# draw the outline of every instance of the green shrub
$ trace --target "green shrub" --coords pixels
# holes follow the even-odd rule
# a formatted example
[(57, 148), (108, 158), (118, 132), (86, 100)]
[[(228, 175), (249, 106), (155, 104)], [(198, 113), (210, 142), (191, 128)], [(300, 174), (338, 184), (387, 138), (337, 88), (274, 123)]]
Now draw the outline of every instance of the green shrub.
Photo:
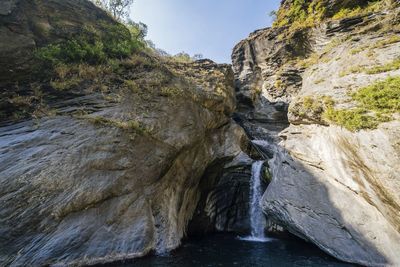
[(355, 131), (363, 129), (375, 129), (379, 124), (381, 122), (387, 121), (387, 119), (385, 120), (381, 117), (370, 115), (367, 110), (358, 108), (354, 109), (346, 110), (339, 110), (332, 108), (328, 108), (324, 114), (324, 118), (338, 125), (342, 126), (351, 131)]
[(391, 113), (400, 112), (400, 76), (395, 77), (390, 77), (383, 81), (377, 82), (371, 85), (361, 89), (351, 96), (358, 102), (362, 108), (386, 114)]
[(293, 30), (304, 27), (311, 26), (316, 23), (321, 21), (326, 15), (325, 1), (321, 0), (310, 1), (306, 0), (294, 0), (290, 4), (289, 8), (284, 7), (280, 8), (276, 14), (277, 17), (274, 23), (274, 27), (280, 27), (290, 25), (290, 29)]
[(357, 108), (346, 110), (338, 110), (330, 106), (324, 113), (324, 118), (336, 124), (344, 127), (351, 131), (355, 131), (363, 129), (375, 129), (380, 123), (390, 121), (392, 118), (392, 114), (400, 112), (400, 76), (395, 77), (391, 77), (383, 81), (377, 82), (369, 86), (362, 88), (352, 95), (353, 100), (357, 101), (358, 105)]
[(357, 6), (345, 8), (342, 8), (332, 16), (332, 19), (344, 19), (344, 18), (357, 16), (367, 14), (367, 13), (379, 11), (382, 7), (383, 3), (383, 1), (369, 1), (368, 5), (364, 6)]
[(81, 39), (82, 40), (70, 40), (63, 43), (57, 44), (52, 44), (46, 47), (39, 49), (36, 54), (38, 58), (46, 62), (49, 62), (55, 64), (77, 62), (100, 63), (104, 62), (107, 58), (104, 52), (104, 46), (102, 42), (96, 41), (93, 44), (88, 42)]
[(56, 44), (51, 44), (36, 51), (36, 57), (45, 62), (55, 65), (63, 63), (81, 63), (98, 64), (103, 63), (112, 58), (120, 58), (129, 56), (134, 52), (141, 49), (145, 46), (143, 41), (141, 39), (133, 38), (128, 29), (124, 26), (119, 24), (115, 25), (111, 25), (99, 22), (103, 29), (101, 32), (88, 27), (83, 29), (81, 33), (77, 35), (74, 39), (69, 40)]
[(380, 0), (367, 0), (363, 3), (350, 1), (346, 6), (338, 10), (328, 10), (326, 7), (330, 4), (325, 0), (293, 0), (286, 2), (289, 4), (283, 5), (276, 13), (276, 19), (274, 22), (273, 27), (279, 27), (288, 26), (289, 33), (295, 31), (296, 29), (308, 27), (312, 26), (326, 19), (341, 19), (353, 16), (361, 15), (380, 10), (384, 5), (384, 1)]
[(290, 112), (295, 116), (302, 120), (311, 120), (311, 121), (324, 123), (322, 116), (325, 110), (334, 106), (335, 103), (331, 96), (306, 96), (299, 101), (290, 107)]
[(129, 26), (131, 30), (129, 30), (123, 25), (105, 25), (106, 33), (101, 39), (104, 44), (104, 50), (106, 55), (111, 58), (126, 57), (130, 55), (134, 52), (144, 49), (145, 45), (144, 41), (140, 35), (133, 35), (132, 25)]

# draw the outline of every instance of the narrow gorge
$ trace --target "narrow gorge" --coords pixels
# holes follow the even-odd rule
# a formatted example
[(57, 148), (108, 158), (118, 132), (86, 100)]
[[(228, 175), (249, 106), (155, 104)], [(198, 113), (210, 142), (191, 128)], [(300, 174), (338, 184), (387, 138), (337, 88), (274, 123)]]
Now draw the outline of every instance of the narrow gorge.
[[(232, 65), (215, 63), (207, 59), (181, 63), (159, 54), (139, 42), (132, 42), (132, 32), (88, 0), (2, 0), (0, 6), (0, 266), (86, 266), (119, 263), (149, 255), (159, 255), (173, 251), (192, 238), (220, 233), (235, 233), (236, 239), (265, 242), (285, 237), (303, 239), (339, 261), (366, 266), (400, 266), (400, 7), (398, 1), (313, 0), (298, 9), (298, 1), (282, 0), (273, 27), (255, 31), (233, 48)], [(298, 12), (308, 15), (296, 17)]]

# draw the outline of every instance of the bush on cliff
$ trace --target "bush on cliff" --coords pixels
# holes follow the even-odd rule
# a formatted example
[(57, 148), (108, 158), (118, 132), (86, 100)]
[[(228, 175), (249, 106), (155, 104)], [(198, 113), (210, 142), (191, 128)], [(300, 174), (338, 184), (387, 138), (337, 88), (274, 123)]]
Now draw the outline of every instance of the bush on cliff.
[(342, 19), (342, 18), (360, 15), (379, 10), (385, 5), (385, 1), (381, 0), (350, 1), (346, 2), (347, 4), (343, 6), (331, 6), (328, 0), (315, 0), (311, 1), (307, 0), (294, 0), (290, 1), (285, 1), (276, 14), (276, 19), (273, 25), (275, 27), (282, 27), (286, 26), (289, 28), (289, 32), (302, 28), (309, 27), (321, 22), (325, 19)]
[(121, 24), (111, 25), (104, 24), (104, 32), (99, 32), (93, 29), (88, 28), (84, 28), (80, 34), (70, 40), (68, 40), (55, 44), (51, 44), (36, 51), (36, 57), (46, 63), (56, 64), (63, 63), (83, 63), (96, 64), (103, 63), (112, 58), (122, 58), (128, 56), (134, 52), (142, 49), (145, 47), (145, 43), (141, 37), (132, 35), (128, 28)]
[(390, 77), (385, 80), (377, 82), (369, 86), (362, 88), (350, 96), (357, 102), (357, 108), (345, 110), (343, 109), (337, 109), (330, 107), (325, 111), (324, 116), (327, 120), (353, 131), (364, 129), (375, 129), (380, 123), (392, 120), (392, 114), (400, 112), (400, 76)]

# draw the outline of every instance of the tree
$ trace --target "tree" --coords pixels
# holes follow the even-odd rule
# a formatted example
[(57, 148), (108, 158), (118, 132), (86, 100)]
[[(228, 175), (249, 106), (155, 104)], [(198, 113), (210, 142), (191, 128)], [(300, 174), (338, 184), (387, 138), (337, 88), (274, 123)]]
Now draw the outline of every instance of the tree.
[(276, 20), (277, 19), (277, 15), (278, 15), (277, 11), (273, 10), (269, 12), (268, 15), (268, 16), (272, 18), (272, 20)]
[(170, 57), (170, 54), (169, 54), (165, 51), (161, 49), (157, 48), (155, 49), (157, 50), (155, 50), (157, 54), (163, 57)]
[(146, 42), (147, 46), (153, 50), (156, 50), (156, 46), (153, 41), (149, 40), (146, 40)]
[(94, 3), (107, 11), (116, 19), (121, 21), (127, 18), (128, 17), (129, 7), (133, 4), (134, 0), (92, 0)]
[(185, 52), (181, 52), (177, 54), (172, 57), (175, 61), (183, 63), (188, 63), (193, 61), (193, 60), (190, 55)]
[(171, 58), (177, 62), (185, 63), (189, 63), (194, 61), (203, 59), (204, 58), (202, 54), (196, 54), (192, 57), (187, 53), (183, 51), (171, 57)]
[(139, 22), (137, 23), (129, 19), (128, 20), (126, 23), (126, 25), (130, 31), (133, 38), (144, 40), (147, 35), (148, 31), (148, 26), (145, 24), (141, 22)]
[(201, 54), (195, 54), (193, 57), (194, 60), (200, 60), (204, 58), (205, 57)]

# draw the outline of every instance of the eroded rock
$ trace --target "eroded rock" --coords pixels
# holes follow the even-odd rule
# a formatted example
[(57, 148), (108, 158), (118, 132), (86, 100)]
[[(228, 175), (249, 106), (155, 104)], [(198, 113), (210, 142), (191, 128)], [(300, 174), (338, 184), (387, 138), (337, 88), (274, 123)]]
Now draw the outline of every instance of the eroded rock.
[[(80, 265), (106, 262), (142, 256), (152, 251), (163, 252), (177, 247), (193, 214), (200, 196), (199, 184), (204, 171), (209, 164), (219, 159), (235, 158), (241, 151), (240, 145), (245, 137), (240, 130), (236, 130), (228, 116), (234, 109), (233, 88), (228, 86), (222, 88), (224, 96), (208, 87), (203, 90), (195, 87), (185, 88), (187, 96), (194, 94), (192, 98), (173, 96), (153, 95), (150, 106), (142, 101), (149, 101), (136, 96), (127, 97), (123, 103), (111, 103), (83, 117), (68, 114), (0, 127), (1, 228), (1, 264), (14, 266), (29, 265)], [(91, 109), (86, 98), (82, 98), (86, 109)], [(70, 102), (80, 107), (82, 101)], [(139, 120), (142, 128), (137, 128), (139, 124), (132, 123)], [(208, 92), (205, 96), (201, 97), (201, 92)], [(147, 113), (141, 113), (144, 107)]]

